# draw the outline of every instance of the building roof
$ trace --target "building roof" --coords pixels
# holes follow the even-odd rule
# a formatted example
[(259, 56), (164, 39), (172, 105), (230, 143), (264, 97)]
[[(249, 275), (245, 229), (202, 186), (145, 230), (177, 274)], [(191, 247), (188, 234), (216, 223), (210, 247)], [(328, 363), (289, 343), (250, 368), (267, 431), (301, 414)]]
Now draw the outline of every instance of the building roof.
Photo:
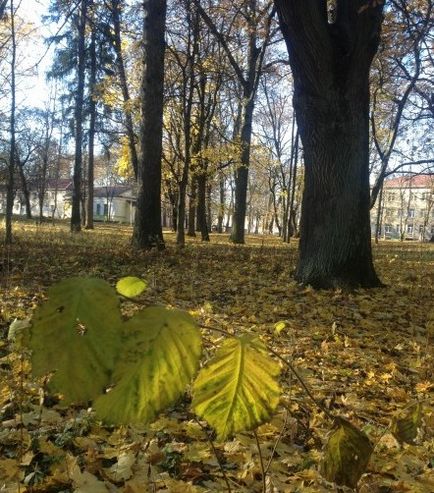
[(399, 177), (388, 179), (384, 181), (384, 188), (390, 189), (413, 188), (426, 188), (430, 189), (434, 188), (434, 175), (404, 175)]
[(53, 190), (57, 189), (59, 191), (73, 190), (73, 181), (70, 177), (65, 179), (48, 179), (46, 185), (46, 189), (49, 190)]
[(95, 187), (94, 190), (94, 197), (100, 197), (104, 198), (108, 197), (111, 198), (115, 197), (119, 197), (123, 195), (132, 190), (132, 186), (122, 185), (116, 185), (118, 186)]

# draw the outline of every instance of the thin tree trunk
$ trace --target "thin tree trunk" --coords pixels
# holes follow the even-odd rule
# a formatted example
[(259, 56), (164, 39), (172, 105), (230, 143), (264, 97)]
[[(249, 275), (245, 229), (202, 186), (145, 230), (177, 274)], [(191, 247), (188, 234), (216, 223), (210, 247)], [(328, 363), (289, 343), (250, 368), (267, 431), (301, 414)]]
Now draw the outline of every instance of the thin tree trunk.
[(243, 111), (241, 134), (241, 155), (240, 164), (235, 173), (235, 195), (233, 221), (233, 226), (230, 240), (237, 244), (241, 244), (245, 242), (245, 221), (247, 205), (248, 171), (249, 170), (252, 129), (254, 106), (254, 93), (250, 89), (245, 95)]
[(299, 132), (297, 131), (295, 139), (294, 148), (294, 157), (292, 161), (291, 172), (291, 178), (289, 183), (290, 191), (290, 197), (288, 197), (288, 215), (287, 238), (288, 243), (292, 236), (296, 236), (297, 232), (296, 224), (295, 209), (295, 196), (297, 181), (298, 158), (299, 150)]
[(58, 149), (56, 160), (55, 186), (54, 189), (54, 205), (52, 213), (52, 219), (54, 220), (58, 205), (58, 183), (60, 175), (60, 167), (62, 155), (63, 133), (64, 111), (63, 103), (62, 102), (61, 114), (60, 131)]
[(199, 32), (199, 18), (196, 10), (190, 11), (187, 8), (187, 13), (189, 29), (189, 44), (187, 65), (185, 69), (186, 78), (184, 82), (183, 106), (184, 110), (183, 118), (184, 122), (183, 128), (184, 134), (184, 162), (181, 179), (178, 185), (178, 224), (176, 242), (179, 247), (183, 247), (185, 243), (186, 200), (186, 194), (191, 163), (191, 136), (192, 116), (193, 98), (195, 87), (195, 62), (198, 50)]
[(187, 235), (191, 237), (196, 237), (196, 213), (197, 191), (197, 181), (194, 175), (191, 177), (190, 190), (189, 202), (188, 223), (188, 230)]
[[(94, 207), (94, 148), (95, 134), (96, 112), (95, 90), (96, 80), (96, 28), (94, 24), (92, 26), (91, 42), (89, 50), (90, 62), (89, 98), (89, 111), (90, 117), (88, 139), (88, 150), (89, 154), (88, 158), (87, 181), (86, 214), (86, 220), (85, 229), (94, 229), (94, 219), (93, 215)], [(93, 23), (96, 22), (93, 18)]]
[(9, 246), (12, 242), (12, 220), (14, 197), (14, 179), (16, 155), (16, 85), (15, 81), (16, 61), (16, 43), (15, 22), (14, 1), (10, 0), (10, 15), (11, 37), (12, 58), (11, 59), (11, 103), (10, 126), (10, 149), (8, 169), (7, 195), (6, 200), (5, 237), (5, 244)]
[(223, 225), (225, 210), (225, 181), (223, 176), (222, 175), (219, 181), (219, 208), (217, 222), (217, 232), (219, 233), (223, 233)]
[(116, 55), (116, 62), (122, 94), (124, 106), (125, 125), (127, 133), (130, 156), (135, 177), (137, 178), (138, 174), (138, 158), (136, 144), (136, 136), (134, 130), (134, 125), (132, 115), (131, 101), (125, 69), (121, 37), (121, 4), (120, 0), (112, 0), (113, 30), (113, 44)]
[(26, 211), (26, 218), (31, 220), (32, 216), (30, 200), (30, 194), (27, 183), (27, 179), (26, 179), (23, 167), (23, 164), (21, 163), (19, 158), (17, 156), (17, 163), (20, 175), (21, 184), (23, 193)]
[(201, 237), (202, 241), (209, 241), (209, 237), (207, 219), (206, 202), (207, 204), (207, 179), (205, 174), (201, 174), (197, 177), (198, 187), (198, 196), (197, 213), (198, 223), (199, 229), (201, 233)]
[(377, 245), (379, 241), (379, 237), (381, 234), (381, 224), (382, 220), (383, 202), (383, 186), (381, 186), (380, 189), (378, 197), (378, 206), (376, 218), (375, 237), (375, 242)]

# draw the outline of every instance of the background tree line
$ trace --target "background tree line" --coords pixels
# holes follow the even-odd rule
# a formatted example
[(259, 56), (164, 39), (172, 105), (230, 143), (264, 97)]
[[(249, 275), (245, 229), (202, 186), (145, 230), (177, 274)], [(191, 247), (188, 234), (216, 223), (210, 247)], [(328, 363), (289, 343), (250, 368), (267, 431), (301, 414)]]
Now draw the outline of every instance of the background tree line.
[[(117, 180), (134, 184), (137, 191), (137, 211), (133, 239), (136, 248), (163, 247), (162, 224), (175, 230), (178, 246), (185, 245), (185, 235), (199, 235), (206, 242), (212, 229), (229, 232), (233, 243), (243, 243), (245, 230), (277, 232), (285, 242), (301, 233), (301, 255), (297, 276), (301, 281), (316, 284), (378, 284), (370, 259), (369, 208), (382, 199), (382, 181), (392, 174), (416, 168), (429, 173), (433, 162), (431, 140), (433, 116), (432, 0), (373, 2), (359, 0), (350, 7), (339, 1), (294, 2), (291, 8), (280, 2), (254, 0), (230, 2), (210, 0), (184, 0), (180, 2), (148, 0), (141, 4), (116, 0), (55, 0), (50, 3), (50, 21), (57, 31), (46, 42), (54, 48), (53, 64), (47, 75), (53, 88), (44, 108), (36, 110), (16, 101), (16, 77), (23, 78), (16, 52), (24, 54), (29, 33), (20, 17), (25, 15), (13, 2), (2, 3), (1, 43), (3, 84), (2, 179), (8, 190), (6, 241), (11, 241), (12, 197), (21, 192), (25, 198), (30, 188), (38, 190), (41, 219), (47, 180), (73, 175), (71, 231), (93, 227), (93, 191), (96, 162), (104, 155), (117, 162)], [(369, 197), (369, 180), (374, 184)]]

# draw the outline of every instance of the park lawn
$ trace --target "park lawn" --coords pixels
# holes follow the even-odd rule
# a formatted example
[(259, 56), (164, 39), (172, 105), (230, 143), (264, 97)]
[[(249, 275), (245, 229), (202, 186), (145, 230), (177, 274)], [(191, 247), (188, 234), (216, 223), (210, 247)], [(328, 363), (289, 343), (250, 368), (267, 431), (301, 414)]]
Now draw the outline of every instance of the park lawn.
[[(383, 242), (374, 248), (375, 265), (387, 288), (352, 292), (319, 292), (298, 285), (290, 278), (296, 262), (296, 242), (284, 246), (277, 238), (250, 236), (246, 246), (228, 245), (226, 235), (211, 235), (210, 245), (191, 238), (184, 250), (177, 250), (172, 232), (165, 235), (167, 247), (163, 252), (135, 253), (129, 246), (131, 231), (129, 227), (99, 224), (95, 230), (71, 236), (66, 224), (44, 225), (22, 222), (15, 226), (16, 239), (10, 250), (1, 250), (0, 349), (0, 491), (56, 492), (155, 491), (177, 492), (228, 491), (219, 465), (220, 461), (233, 491), (262, 492), (260, 458), (253, 433), (244, 433), (227, 442), (210, 444), (209, 437), (188, 409), (189, 396), (162, 416), (147, 429), (102, 427), (87, 409), (65, 408), (51, 396), (40, 406), (40, 386), (31, 380), (27, 358), (14, 351), (5, 338), (11, 321), (28, 317), (45, 296), (48, 286), (69, 276), (97, 276), (114, 285), (119, 278), (132, 275), (146, 279), (150, 288), (133, 303), (123, 303), (123, 314), (128, 317), (142, 305), (162, 304), (189, 310), (202, 326), (216, 327), (235, 333), (246, 331), (259, 334), (272, 349), (292, 362), (317, 400), (333, 414), (343, 416), (368, 434), (375, 447), (366, 475), (360, 480), (360, 492), (400, 491), (423, 492), (434, 491), (434, 394), (433, 375), (434, 309), (434, 244)], [(323, 447), (333, 424), (306, 394), (291, 373), (282, 367), (281, 381), (284, 391), (279, 409), (272, 421), (260, 427), (258, 433), (264, 464), (276, 448), (266, 479), (267, 492), (313, 492), (336, 491), (336, 487), (324, 481), (319, 472)], [(392, 418), (400, 414), (415, 416), (418, 402), (423, 402), (418, 435), (413, 444), (399, 444), (392, 433)], [(211, 354), (222, 339), (204, 328), (207, 355)]]

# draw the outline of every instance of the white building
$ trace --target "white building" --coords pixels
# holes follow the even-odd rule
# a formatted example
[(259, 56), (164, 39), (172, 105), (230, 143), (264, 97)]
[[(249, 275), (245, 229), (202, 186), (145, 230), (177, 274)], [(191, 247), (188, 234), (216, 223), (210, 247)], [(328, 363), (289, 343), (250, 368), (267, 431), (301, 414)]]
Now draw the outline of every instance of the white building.
[[(434, 238), (434, 175), (406, 175), (384, 181), (380, 214), (380, 238), (391, 239), (405, 239), (425, 241), (429, 241)], [(378, 212), (378, 203), (372, 211), (371, 218), (373, 234), (375, 231)]]
[[(136, 201), (133, 188), (127, 185), (118, 185), (114, 186), (100, 186), (94, 188), (94, 220), (119, 222), (132, 224), (134, 220)], [(48, 180), (46, 184), (42, 210), (43, 216), (47, 218), (66, 219), (71, 217), (71, 211), (73, 184), (72, 179), (60, 179), (58, 180)], [(25, 216), (26, 212), (26, 208), (24, 195), (21, 189), (17, 189), (15, 194), (13, 210), (13, 214), (18, 215)], [(39, 197), (40, 193), (35, 186), (30, 186), (30, 191), (29, 195), (32, 217), (39, 217)], [(0, 185), (0, 214), (4, 214), (6, 209), (6, 188)]]

